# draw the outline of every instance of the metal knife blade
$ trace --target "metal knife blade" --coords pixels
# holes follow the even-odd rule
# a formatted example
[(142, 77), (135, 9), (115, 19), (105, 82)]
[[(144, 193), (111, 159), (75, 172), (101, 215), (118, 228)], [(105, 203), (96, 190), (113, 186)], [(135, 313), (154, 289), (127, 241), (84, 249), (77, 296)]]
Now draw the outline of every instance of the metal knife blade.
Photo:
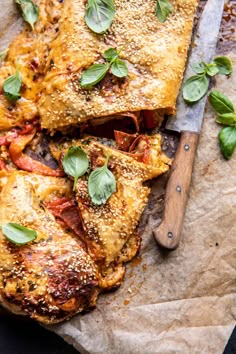
[[(224, 0), (208, 0), (198, 23), (198, 27), (194, 36), (192, 48), (185, 73), (183, 83), (191, 76), (196, 74), (192, 71), (191, 66), (192, 63), (197, 63), (203, 61), (209, 64), (213, 59), (215, 52), (217, 41), (224, 5)], [(198, 102), (190, 106), (184, 102), (182, 92), (183, 84), (177, 100), (177, 110), (176, 116), (169, 117), (166, 125), (166, 129), (180, 132), (187, 131), (199, 133), (201, 129), (202, 122), (204, 114), (204, 109), (207, 97), (207, 94)]]
[[(161, 223), (157, 228), (153, 230), (153, 234), (158, 244), (168, 249), (173, 250), (178, 246), (181, 236), (185, 211), (187, 203), (192, 173), (204, 112), (204, 108), (206, 101), (207, 95), (197, 103), (191, 106), (186, 105), (182, 97), (182, 88), (177, 102), (177, 116), (170, 119), (166, 128), (181, 132), (180, 140), (170, 172), (170, 176), (167, 184), (165, 196), (165, 205)], [(193, 74), (190, 64), (196, 62), (204, 61), (208, 63), (212, 61), (215, 51), (223, 10), (224, 0), (208, 0), (200, 19), (197, 31), (194, 38), (194, 42), (188, 63), (184, 81)]]

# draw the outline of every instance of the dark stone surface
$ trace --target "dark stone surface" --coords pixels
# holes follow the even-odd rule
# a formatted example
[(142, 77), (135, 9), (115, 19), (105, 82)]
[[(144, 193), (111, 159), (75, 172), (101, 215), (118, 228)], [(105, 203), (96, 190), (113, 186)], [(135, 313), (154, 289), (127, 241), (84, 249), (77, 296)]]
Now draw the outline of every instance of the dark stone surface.
[(0, 354), (78, 354), (78, 352), (71, 346), (65, 342), (59, 337), (53, 333), (48, 331), (35, 322), (26, 320), (19, 319), (18, 317), (12, 316), (6, 316), (1, 314), (0, 321)]
[(236, 352), (236, 327), (235, 327), (227, 344), (223, 353), (224, 354), (235, 354)]
[[(37, 323), (29, 320), (23, 320), (14, 316), (7, 316), (0, 314), (0, 354), (76, 354), (80, 353), (56, 335), (46, 330)], [(224, 350), (223, 354), (236, 354), (236, 326)]]

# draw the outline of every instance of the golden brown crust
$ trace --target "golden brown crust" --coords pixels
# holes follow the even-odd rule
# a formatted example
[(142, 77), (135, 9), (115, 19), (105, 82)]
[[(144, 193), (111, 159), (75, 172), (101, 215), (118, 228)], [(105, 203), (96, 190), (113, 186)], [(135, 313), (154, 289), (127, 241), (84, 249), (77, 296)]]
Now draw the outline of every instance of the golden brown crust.
[[(18, 171), (8, 176), (8, 181), (4, 183), (0, 197), (0, 223), (15, 222), (38, 231), (38, 236), (35, 241), (25, 246), (16, 246), (8, 241), (0, 231), (0, 296), (2, 305), (15, 312), (24, 313), (35, 319), (44, 323), (55, 323), (70, 317), (74, 314), (94, 305), (99, 291), (98, 287), (100, 279), (97, 267), (83, 247), (82, 243), (69, 233), (64, 231), (55, 221), (52, 215), (42, 208), (39, 196), (42, 195), (42, 190), (36, 193), (38, 176), (30, 175)], [(52, 193), (53, 186), (58, 179), (50, 177), (40, 177), (41, 183), (45, 185), (45, 191), (50, 184), (49, 179), (52, 183), (49, 189)]]
[(60, 11), (63, 4), (56, 0), (41, 0), (39, 6), (39, 18), (35, 26), (34, 31), (29, 30), (28, 24), (21, 34), (17, 36), (10, 46), (6, 58), (0, 68), (0, 88), (8, 76), (15, 74), (17, 66), (22, 77), (23, 83), (21, 90), (21, 99), (14, 103), (7, 100), (1, 92), (0, 97), (0, 131), (8, 129), (26, 121), (32, 120), (38, 113), (37, 103), (42, 87), (42, 82), (45, 72), (45, 66), (49, 51), (49, 45), (57, 33), (58, 24), (58, 20), (60, 16)]
[(117, 258), (121, 250), (131, 235), (135, 232), (137, 225), (148, 199), (150, 191), (148, 187), (143, 185), (143, 181), (155, 177), (168, 170), (170, 161), (165, 155), (161, 153), (159, 134), (150, 138), (154, 145), (155, 156), (150, 151), (150, 164), (146, 164), (136, 161), (134, 158), (100, 143), (95, 140), (91, 140), (88, 146), (82, 145), (90, 157), (91, 167), (92, 170), (103, 165), (107, 155), (109, 155), (109, 168), (115, 176), (117, 185), (116, 190), (108, 200), (105, 205), (97, 206), (92, 203), (87, 190), (87, 177), (78, 180), (76, 187), (76, 192), (77, 200), (85, 233), (85, 241), (91, 253), (92, 257), (101, 263), (106, 267)]
[[(95, 138), (88, 139), (66, 143), (66, 151), (70, 145), (82, 145), (90, 159), (90, 168), (93, 169), (103, 164), (107, 155), (110, 154), (109, 167), (116, 177), (117, 185), (117, 191), (111, 196), (106, 204), (101, 206), (93, 205), (87, 191), (87, 175), (79, 179), (76, 186), (76, 194), (77, 204), (70, 204), (74, 197), (72, 190), (72, 181), (62, 178), (48, 177), (16, 171), (9, 173), (0, 171), (0, 223), (13, 222), (34, 229), (39, 233), (36, 240), (28, 245), (20, 247), (11, 244), (0, 231), (0, 302), (14, 313), (26, 314), (35, 319), (44, 323), (55, 323), (63, 320), (94, 305), (99, 292), (119, 286), (125, 274), (125, 268), (124, 263), (132, 259), (138, 251), (140, 244), (140, 238), (136, 233), (136, 227), (147, 201), (150, 189), (142, 184), (145, 180), (153, 178), (169, 169), (170, 160), (162, 152), (160, 146), (161, 140), (159, 135), (154, 135), (140, 140), (136, 148), (137, 154), (148, 141), (148, 153), (146, 157), (146, 163), (136, 161), (134, 157), (102, 144)], [(81, 218), (79, 235), (71, 226), (76, 220), (72, 220), (63, 227), (57, 224), (53, 216), (47, 209), (47, 205), (57, 206), (60, 200), (69, 202), (64, 205), (71, 205), (79, 211), (72, 216)], [(73, 210), (67, 210), (67, 214), (61, 214), (63, 222), (63, 216), (70, 219)], [(67, 229), (67, 226), (77, 234), (73, 236)], [(54, 149), (54, 155), (59, 158), (55, 144)], [(58, 152), (65, 152), (64, 144)]]
[[(100, 143), (98, 139), (90, 137), (83, 140), (68, 141), (63, 144), (56, 144), (51, 145), (51, 150), (55, 158), (59, 160), (61, 153), (63, 156), (71, 145), (81, 145), (88, 155), (90, 160), (90, 168), (92, 170), (103, 164), (107, 155), (109, 155), (109, 168), (115, 176), (117, 184), (117, 190), (109, 199), (105, 205), (96, 206), (92, 203), (87, 190), (87, 175), (79, 179), (76, 186), (76, 193), (78, 206), (83, 226), (84, 232), (81, 236), (88, 248), (88, 252), (95, 261), (99, 268), (101, 275), (100, 287), (103, 289), (109, 289), (118, 286), (121, 282), (125, 273), (125, 269), (123, 263), (130, 261), (137, 253), (139, 249), (141, 240), (136, 231), (137, 224), (146, 204), (150, 189), (142, 184), (145, 180), (156, 177), (169, 169), (170, 159), (165, 156), (161, 150), (161, 136), (157, 134), (152, 136), (144, 136), (144, 140), (148, 145), (148, 154), (146, 154), (146, 163), (140, 162), (135, 160), (135, 155), (130, 156), (109, 146), (109, 141), (105, 141), (106, 145)], [(142, 147), (142, 139), (136, 149), (137, 154)]]
[(130, 237), (127, 241), (124, 246), (121, 250), (119, 255), (118, 256), (115, 261), (115, 263), (129, 262), (130, 261), (136, 256), (141, 246), (141, 240), (142, 240), (140, 235), (136, 230)]
[[(36, 240), (28, 245), (20, 247), (10, 243), (0, 231), (0, 301), (3, 306), (15, 314), (28, 315), (40, 322), (49, 324), (59, 322), (74, 315), (74, 314), (95, 306), (99, 292), (111, 289), (119, 286), (125, 275), (125, 268), (124, 263), (132, 259), (139, 250), (141, 238), (135, 231), (125, 241), (122, 236), (122, 244), (110, 249), (110, 259), (104, 259), (102, 249), (97, 248), (97, 254), (92, 254), (89, 234), (85, 234), (82, 240), (75, 237), (55, 222), (54, 218), (45, 208), (48, 202), (72, 197), (71, 190), (71, 182), (62, 178), (47, 177), (21, 172), (0, 172), (0, 223), (15, 222), (38, 231), (38, 236)], [(108, 225), (110, 232), (110, 236), (116, 242), (113, 227)], [(136, 226), (137, 220), (131, 220), (131, 229)], [(93, 257), (88, 256), (86, 245), (90, 247), (90, 253)], [(90, 217), (95, 217), (96, 213), (90, 209)]]
[[(64, 4), (58, 37), (51, 44), (51, 50), (48, 60), (48, 72), (45, 78), (43, 95), (40, 101), (40, 111), (43, 127), (51, 130), (122, 112), (143, 110), (164, 109), (166, 113), (173, 113), (175, 109), (175, 104), (181, 81), (191, 34), (194, 14), (197, 0), (172, 0), (173, 12), (164, 24), (160, 23), (155, 14), (155, 2), (151, 0), (137, 0), (133, 1), (125, 0), (115, 0), (116, 14), (112, 25), (105, 35), (96, 35), (89, 30), (84, 20), (86, 1), (82, 0), (67, 0)], [(104, 82), (91, 90), (81, 89), (79, 82), (81, 72), (96, 62), (103, 62), (102, 55), (109, 47), (123, 48), (120, 57), (127, 62), (129, 69), (129, 74), (126, 79), (118, 81), (112, 77), (107, 77)], [(50, 61), (55, 64), (49, 69)]]
[[(136, 233), (138, 223), (147, 201), (150, 189), (142, 183), (169, 170), (170, 160), (161, 152), (161, 135), (141, 138), (135, 146), (136, 156), (130, 152), (125, 153), (106, 146), (93, 139), (89, 141), (77, 141), (72, 145), (82, 145), (90, 158), (92, 170), (104, 163), (106, 155), (110, 154), (109, 167), (116, 177), (117, 191), (111, 196), (106, 204), (98, 207), (92, 203), (87, 190), (87, 174), (79, 179), (76, 188), (76, 204), (71, 182), (61, 178), (47, 177), (21, 172), (0, 172), (0, 223), (15, 222), (38, 231), (38, 238), (28, 245), (19, 247), (10, 243), (0, 230), (0, 303), (14, 313), (25, 314), (47, 324), (59, 322), (94, 305), (100, 291), (119, 286), (125, 274), (125, 263), (135, 256), (140, 246), (140, 236)], [(173, 113), (177, 94), (181, 81), (191, 30), (196, 0), (171, 0), (174, 10), (164, 25), (156, 19), (154, 2), (150, 0), (115, 0), (116, 16), (111, 28), (105, 35), (99, 36), (93, 34), (84, 23), (85, 0), (66, 0), (63, 5), (57, 0), (40, 0), (40, 17), (33, 32), (26, 30), (18, 36), (10, 48), (6, 60), (0, 69), (0, 84), (15, 71), (17, 60), (23, 80), (22, 97), (12, 106), (4, 96), (0, 94), (0, 130), (8, 129), (27, 120), (32, 120), (38, 113), (38, 102), (43, 87), (44, 91), (40, 103), (42, 126), (51, 130), (96, 119), (95, 124), (119, 116), (124, 112), (159, 109), (159, 113)], [(89, 91), (81, 89), (78, 82), (81, 72), (96, 61), (102, 61), (102, 53), (109, 47), (121, 47), (125, 45), (120, 57), (129, 65), (129, 77), (121, 81), (108, 75), (100, 86)], [(46, 205), (58, 198), (65, 198), (71, 206), (79, 210), (81, 231), (79, 236), (75, 228), (68, 231), (71, 223), (58, 224)], [(140, 159), (146, 143), (149, 148), (145, 163)], [(60, 17), (60, 32), (56, 36), (57, 22)], [(55, 151), (55, 156), (58, 160), (60, 153)], [(72, 215), (72, 209), (66, 213)]]

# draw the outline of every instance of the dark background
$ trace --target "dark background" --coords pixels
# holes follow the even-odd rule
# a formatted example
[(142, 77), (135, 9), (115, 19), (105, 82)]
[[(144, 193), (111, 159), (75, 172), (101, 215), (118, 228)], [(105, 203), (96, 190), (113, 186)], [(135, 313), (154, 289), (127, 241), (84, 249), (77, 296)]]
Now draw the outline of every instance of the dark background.
[(76, 350), (55, 334), (46, 330), (37, 323), (29, 320), (19, 319), (17, 316), (1, 315), (0, 320), (0, 354), (79, 354)]
[[(56, 335), (46, 330), (35, 322), (28, 320), (22, 320), (17, 317), (1, 315), (0, 320), (0, 354), (79, 354), (73, 347), (69, 345)], [(236, 354), (236, 327), (232, 334), (223, 354)]]

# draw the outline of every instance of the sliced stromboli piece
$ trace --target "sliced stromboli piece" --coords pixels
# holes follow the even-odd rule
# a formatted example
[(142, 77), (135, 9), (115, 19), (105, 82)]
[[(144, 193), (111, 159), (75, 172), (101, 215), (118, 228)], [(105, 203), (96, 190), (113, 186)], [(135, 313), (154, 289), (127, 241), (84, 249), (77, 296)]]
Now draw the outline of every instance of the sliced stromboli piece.
[[(43, 183), (40, 175), (29, 174), (25, 174), (25, 180), (32, 184), (35, 192), (40, 201), (42, 201), (42, 206), (51, 212), (55, 216), (57, 220), (61, 221), (64, 228), (69, 229), (77, 236), (78, 243), (84, 239), (84, 231), (82, 223), (81, 216), (78, 206), (74, 198), (74, 194), (72, 190), (72, 181), (61, 178), (43, 178)], [(141, 243), (141, 238), (138, 232), (136, 230), (128, 239), (119, 253), (116, 259), (105, 269), (99, 269), (101, 272), (101, 276), (99, 282), (99, 286), (101, 290), (113, 288), (119, 286), (125, 274), (125, 268), (124, 263), (132, 260), (139, 250)], [(82, 246), (85, 246), (82, 241)]]
[[(108, 267), (103, 266), (98, 268), (101, 272), (101, 280), (98, 285), (103, 289), (110, 289), (119, 286), (125, 274), (125, 268), (124, 263), (125, 263), (133, 259), (137, 253), (140, 247), (141, 243), (141, 239), (140, 235), (135, 231), (128, 239), (120, 251), (118, 256), (110, 263)], [(56, 220), (64, 226), (72, 231), (78, 236), (80, 240), (87, 240), (83, 227), (82, 222), (81, 214), (78, 206), (76, 202), (73, 198), (63, 197), (44, 203), (44, 204), (50, 211), (55, 216)], [(98, 266), (100, 263), (98, 260)]]
[[(110, 155), (108, 166), (115, 176), (117, 186), (116, 191), (103, 206), (95, 206), (92, 202), (88, 194), (88, 174), (80, 178), (77, 183), (75, 192), (78, 208), (78, 212), (83, 228), (83, 234), (78, 234), (87, 245), (89, 253), (98, 266), (102, 276), (100, 284), (101, 288), (108, 289), (119, 285), (124, 276), (125, 272), (124, 262), (130, 261), (136, 254), (139, 250), (141, 239), (137, 231), (137, 227), (142, 213), (147, 203), (150, 190), (149, 186), (144, 186), (143, 182), (156, 177), (168, 170), (171, 163), (170, 159), (161, 152), (161, 136), (158, 134), (152, 136), (140, 135), (134, 137), (135, 141), (131, 145), (132, 151), (128, 152), (117, 150), (118, 146), (112, 140), (89, 137), (85, 139), (61, 142), (55, 142), (50, 144), (51, 152), (56, 160), (61, 161), (71, 146), (81, 146), (87, 154), (90, 162), (90, 169), (89, 173), (96, 168), (103, 165), (107, 155)], [(56, 206), (55, 203), (51, 203), (56, 213), (60, 212), (60, 205)], [(72, 225), (67, 224), (72, 230), (75, 225), (72, 221)], [(116, 147), (116, 149), (108, 146)]]
[[(137, 254), (142, 239), (138, 233), (139, 220), (148, 201), (150, 189), (145, 182), (167, 171), (172, 161), (161, 152), (161, 135), (145, 136), (138, 133), (160, 126), (165, 115), (175, 113), (175, 103), (181, 82), (188, 50), (197, 0), (171, 0), (172, 10), (164, 24), (159, 21), (155, 12), (155, 2), (151, 0), (115, 0), (115, 16), (111, 27), (101, 35), (94, 34), (86, 25), (84, 18), (88, 2), (84, 0), (36, 0), (39, 7), (39, 16), (34, 29), (29, 30), (28, 23), (23, 31), (10, 46), (6, 57), (0, 67), (0, 86), (11, 75), (19, 71), (22, 81), (17, 100), (11, 101), (4, 90), (0, 93), (0, 133), (0, 145), (5, 145), (0, 156), (0, 177), (0, 225), (15, 223), (37, 232), (37, 239), (20, 246), (10, 242), (0, 227), (0, 303), (12, 312), (27, 315), (45, 324), (57, 323), (94, 306), (100, 292), (119, 286), (125, 274), (125, 264)], [(54, 170), (32, 159), (35, 147), (40, 135), (53, 135), (58, 130), (57, 135), (83, 137), (87, 134), (99, 137), (70, 142), (60, 151), (55, 151), (55, 156), (60, 164), (65, 153), (71, 145), (82, 146), (90, 162), (73, 187), (72, 177), (62, 179), (68, 171)], [(83, 72), (96, 63), (103, 64), (107, 61), (103, 54), (108, 48), (116, 48), (120, 59), (128, 66), (128, 75), (122, 78), (115, 77), (109, 69), (102, 81), (90, 88), (82, 88), (80, 81)], [(114, 176), (116, 188), (103, 205), (95, 205), (88, 192), (88, 179), (90, 174), (105, 163)], [(9, 158), (14, 164), (4, 164)], [(12, 129), (7, 134), (2, 131)], [(94, 181), (94, 190), (98, 187)]]
[[(94, 305), (99, 291), (98, 286), (100, 278), (96, 265), (87, 253), (81, 241), (75, 236), (61, 228), (50, 213), (42, 207), (40, 197), (45, 196), (52, 198), (58, 196), (59, 185), (63, 191), (63, 182), (56, 178), (30, 175), (23, 172), (17, 172), (1, 176), (2, 188), (0, 196), (0, 223), (14, 222), (37, 231), (38, 235), (35, 241), (23, 246), (17, 246), (8, 241), (0, 230), (0, 301), (3, 306), (16, 313), (24, 314), (44, 323), (55, 323), (63, 320)], [(68, 194), (68, 187), (64, 184), (64, 192)]]
[[(112, 194), (105, 204), (98, 206), (93, 204), (88, 193), (88, 174), (79, 179), (76, 185), (76, 197), (83, 225), (85, 241), (92, 256), (100, 265), (101, 269), (106, 268), (119, 256), (120, 252), (129, 238), (135, 231), (141, 215), (148, 200), (148, 196), (150, 192), (150, 188), (143, 185), (143, 182), (153, 178), (165, 172), (169, 169), (170, 159), (165, 156), (161, 151), (160, 145), (161, 141), (160, 135), (149, 136), (144, 138), (149, 140), (149, 146), (145, 157), (146, 163), (136, 161), (135, 157), (140, 155), (137, 147), (136, 153), (129, 154), (117, 150), (100, 143), (95, 139), (91, 138), (83, 141), (77, 141), (74, 145), (81, 145), (89, 157), (91, 171), (103, 165), (108, 154), (110, 156), (108, 166), (116, 178), (116, 192)], [(54, 145), (54, 156), (58, 156)]]
[[(76, 125), (89, 121), (94, 122), (102, 117), (127, 112), (134, 112), (142, 110), (159, 110), (163, 113), (171, 114), (175, 112), (175, 105), (183, 74), (187, 52), (189, 46), (196, 4), (197, 0), (179, 0), (173, 1), (173, 10), (165, 23), (160, 23), (156, 17), (154, 0), (143, 1), (115, 0), (116, 11), (114, 21), (106, 33), (102, 35), (95, 35), (87, 26), (84, 20), (85, 11), (87, 2), (83, 0), (66, 0), (63, 7), (58, 36), (51, 44), (51, 50), (48, 58), (47, 73), (43, 85), (43, 90), (39, 105), (42, 127), (51, 130), (62, 129), (70, 125)], [(82, 72), (95, 63), (104, 63), (103, 54), (105, 50), (112, 47), (121, 50), (119, 56), (128, 66), (129, 73), (127, 77), (119, 79), (108, 72), (103, 81), (90, 89), (82, 89), (79, 82)]]
[(38, 2), (39, 8), (39, 17), (36, 23), (33, 31), (29, 31), (28, 24), (21, 34), (16, 37), (9, 47), (6, 58), (2, 64), (0, 62), (0, 88), (6, 78), (16, 73), (16, 69), (18, 69), (22, 78), (22, 86), (20, 92), (21, 98), (15, 102), (8, 100), (0, 91), (0, 131), (5, 130), (20, 124), (25, 121), (29, 121), (35, 118), (38, 114), (37, 102), (39, 98), (42, 87), (42, 82), (45, 72), (45, 66), (50, 48), (50, 43), (56, 36), (58, 28), (58, 21), (60, 17), (60, 12), (63, 4), (57, 0), (41, 0)]

